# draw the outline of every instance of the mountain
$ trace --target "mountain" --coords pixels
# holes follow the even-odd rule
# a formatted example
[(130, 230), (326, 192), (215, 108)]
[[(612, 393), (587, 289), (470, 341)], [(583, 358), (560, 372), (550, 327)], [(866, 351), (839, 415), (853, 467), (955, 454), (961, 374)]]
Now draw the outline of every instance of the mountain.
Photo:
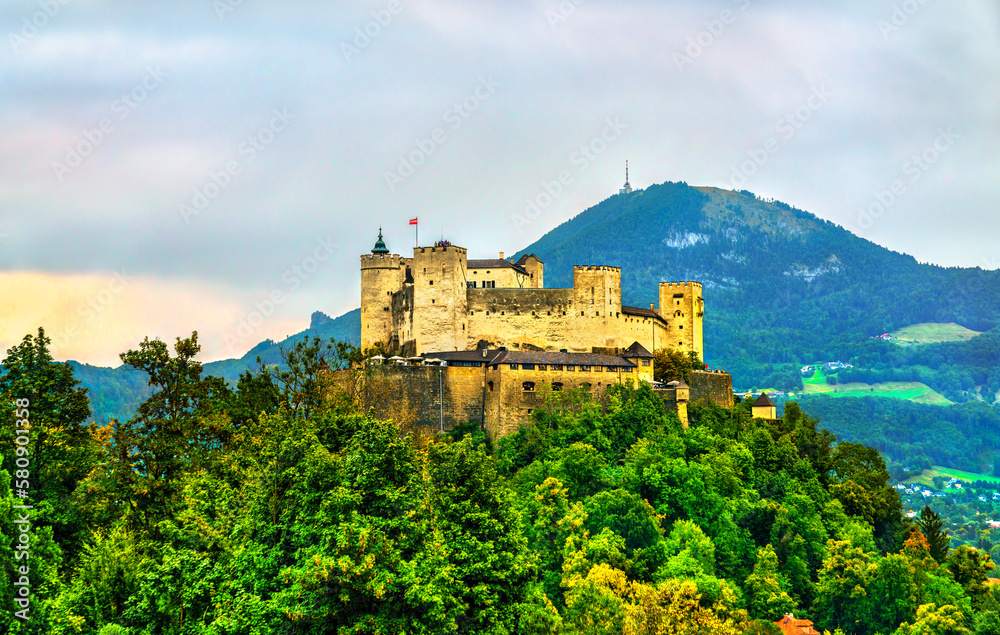
[[(70, 361), (76, 377), (89, 392), (93, 417), (99, 421), (107, 421), (113, 418), (127, 419), (134, 415), (138, 406), (151, 394), (145, 373), (122, 366), (116, 368), (98, 367)], [(203, 367), (205, 375), (222, 377), (234, 385), (243, 372), (257, 368), (257, 357), (265, 364), (279, 364), (281, 360), (280, 349), (292, 347), (297, 341), (307, 338), (317, 337), (325, 341), (331, 338), (356, 344), (360, 342), (360, 309), (356, 309), (334, 319), (320, 312), (313, 313), (310, 328), (279, 342), (264, 340), (240, 358), (205, 363)]]
[(586, 263), (621, 266), (623, 302), (639, 307), (655, 301), (659, 281), (693, 280), (702, 282), (706, 307), (705, 326), (706, 362), (731, 371), (736, 386), (777, 385), (791, 390), (800, 385), (799, 367), (817, 360), (851, 359), (872, 337), (914, 324), (952, 322), (976, 331), (987, 331), (1000, 324), (1000, 272), (927, 265), (856, 236), (843, 228), (780, 202), (763, 200), (748, 192), (736, 192), (669, 182), (629, 194), (613, 196), (562, 224), (514, 256), (535, 252), (545, 264), (546, 287), (572, 286), (572, 265)]
[(325, 341), (332, 339), (349, 342), (356, 345), (360, 343), (360, 309), (355, 309), (335, 319), (319, 311), (312, 314), (310, 328), (291, 336), (280, 342), (265, 340), (238, 359), (223, 360), (204, 364), (204, 374), (217, 376), (235, 384), (241, 374), (247, 370), (256, 368), (258, 356), (263, 364), (281, 364), (281, 348), (289, 348), (299, 341), (308, 338), (317, 337)]

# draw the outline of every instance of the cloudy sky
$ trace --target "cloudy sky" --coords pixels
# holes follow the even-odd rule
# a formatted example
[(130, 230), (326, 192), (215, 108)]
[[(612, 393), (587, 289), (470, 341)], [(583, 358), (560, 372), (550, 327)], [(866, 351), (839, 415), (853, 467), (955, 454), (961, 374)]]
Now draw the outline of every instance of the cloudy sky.
[[(167, 340), (199, 331), (205, 361), (241, 355), (258, 341), (301, 331), (314, 309), (337, 315), (358, 305), (358, 255), (370, 248), (381, 223), (391, 250), (404, 253), (414, 242), (408, 218), (420, 216), (423, 243), (443, 235), (481, 257), (513, 252), (618, 190), (627, 158), (635, 188), (665, 181), (743, 188), (793, 204), (919, 260), (952, 266), (1000, 267), (1000, 9), (994, 0), (875, 0), (871, 2), (510, 0), (488, 3), (451, 0), (322, 2), (301, 0), (4, 0), (0, 9), (0, 350), (42, 325), (54, 336), (56, 357), (109, 365), (146, 335)], [(524, 215), (529, 200), (547, 202), (545, 186), (566, 171), (570, 181), (539, 214)], [(259, 309), (268, 319), (242, 324)]]

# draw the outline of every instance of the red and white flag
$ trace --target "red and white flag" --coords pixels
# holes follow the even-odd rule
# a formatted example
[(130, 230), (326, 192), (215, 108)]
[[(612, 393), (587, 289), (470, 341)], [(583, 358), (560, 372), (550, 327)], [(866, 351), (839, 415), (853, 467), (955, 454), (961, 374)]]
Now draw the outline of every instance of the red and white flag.
[(417, 225), (418, 223), (418, 218), (412, 218), (414, 219), (410, 219), (409, 224), (410, 225)]

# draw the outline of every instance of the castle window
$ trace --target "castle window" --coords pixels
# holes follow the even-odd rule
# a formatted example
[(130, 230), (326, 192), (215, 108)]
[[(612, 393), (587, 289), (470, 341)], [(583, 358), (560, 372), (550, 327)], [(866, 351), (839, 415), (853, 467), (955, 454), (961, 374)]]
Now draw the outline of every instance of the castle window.
[(486, 316), (489, 316), (490, 315), (489, 311), (487, 311), (486, 314)]
[(562, 365), (554, 364), (552, 366), (552, 370), (555, 371), (563, 371), (563, 367)]
[(537, 370), (541, 371), (545, 371), (547, 370), (547, 366), (545, 364), (541, 364), (537, 366)]
[(576, 370), (576, 366), (574, 365), (567, 365), (566, 364), (565, 369), (567, 372), (573, 372)]
[(632, 372), (632, 368), (630, 367), (621, 367), (621, 371), (626, 373), (630, 373)]
[(581, 388), (588, 391), (591, 390), (591, 384), (586, 382), (580, 384), (580, 388)]
[(532, 415), (533, 409), (528, 408), (530, 409), (527, 409), (527, 413), (530, 415), (531, 413)]
[(678, 328), (682, 330), (684, 327), (683, 325), (679, 325), (679, 327)]
[(564, 385), (560, 382), (553, 382), (552, 387), (553, 391), (557, 392), (561, 392)]
[(501, 313), (502, 317), (503, 315), (504, 317), (505, 313), (503, 310)]
[(566, 315), (566, 311), (563, 311), (562, 314), (564, 316)]
[(649, 367), (651, 364), (651, 360), (647, 359), (643, 359), (642, 362), (642, 366), (647, 367)]
[(470, 311), (470, 314), (468, 315), (472, 316), (474, 315), (474, 311)]
[(591, 371), (591, 366), (587, 365), (581, 365), (580, 367), (580, 371), (583, 372), (587, 372)]
[(585, 312), (584, 314), (584, 311), (581, 311), (581, 316), (584, 316)]
[(525, 370), (535, 370), (535, 365), (533, 364), (522, 364), (522, 369)]
[(436, 302), (436, 300), (434, 299), (431, 300), (432, 304), (435, 304)]
[(532, 315), (534, 316), (537, 314), (533, 311), (532, 310)]
[(384, 311), (388, 312), (389, 311), (389, 307), (384, 307)]
[(489, 383), (488, 381), (488, 388), (489, 392), (493, 392), (494, 390), (494, 382), (490, 381)]
[(427, 269), (426, 271), (426, 267), (424, 268), (423, 269), (423, 273), (426, 273)]
[(473, 289), (477, 288), (477, 282), (475, 281), (469, 281), (471, 282), (467, 282), (467, 288), (469, 288)]
[(466, 327), (464, 323), (462, 326), (462, 330), (465, 331), (466, 329)]
[(548, 310), (547, 315), (551, 316), (551, 311), (549, 311)]
[(510, 370), (518, 370), (518, 364), (514, 363), (516, 364), (509, 364)]
[(523, 382), (522, 386), (524, 391), (527, 392), (534, 392), (535, 390), (535, 386), (534, 382), (526, 381), (528, 382)]

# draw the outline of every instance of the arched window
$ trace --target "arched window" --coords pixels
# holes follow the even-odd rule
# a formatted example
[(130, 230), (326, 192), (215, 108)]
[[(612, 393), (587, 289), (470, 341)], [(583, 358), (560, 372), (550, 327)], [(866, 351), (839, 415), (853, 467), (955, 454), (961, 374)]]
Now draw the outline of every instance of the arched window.
[(558, 392), (562, 391), (564, 385), (560, 382), (553, 382), (552, 387), (553, 391)]
[(527, 381), (522, 384), (524, 392), (534, 392), (535, 390), (535, 383), (533, 382)]

